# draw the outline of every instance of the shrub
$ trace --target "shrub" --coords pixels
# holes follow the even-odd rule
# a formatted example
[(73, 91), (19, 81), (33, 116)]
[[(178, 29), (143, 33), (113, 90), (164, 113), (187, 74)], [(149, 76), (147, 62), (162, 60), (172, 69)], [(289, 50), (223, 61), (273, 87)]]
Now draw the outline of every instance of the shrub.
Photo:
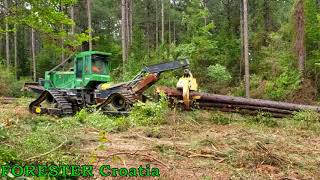
[(310, 122), (308, 123), (312, 122), (314, 123), (316, 122), (320, 122), (320, 114), (316, 112), (312, 111), (308, 111), (308, 110), (306, 111), (302, 111), (294, 113), (293, 119), (297, 121)]
[(156, 103), (154, 102), (147, 101), (146, 103), (139, 102), (135, 104), (133, 108), (129, 117), (130, 120), (133, 125), (156, 125), (164, 123), (167, 117), (169, 110), (167, 100), (164, 96), (161, 96), (160, 101)]
[(210, 117), (209, 121), (210, 119), (210, 122), (212, 122), (216, 124), (225, 125), (230, 124), (232, 121), (232, 119), (228, 117), (221, 113), (216, 113), (218, 114), (214, 114)]
[(230, 81), (232, 78), (230, 74), (226, 69), (227, 68), (219, 64), (215, 64), (217, 65), (212, 65), (207, 68), (208, 73), (207, 73), (209, 78), (210, 78), (218, 83), (220, 83), (222, 84)]
[(266, 86), (266, 94), (268, 97), (269, 98), (276, 100), (283, 100), (289, 95), (299, 88), (301, 81), (299, 72), (292, 70), (286, 70), (286, 71), (272, 81), (268, 81), (267, 85)]
[(315, 132), (318, 133), (320, 132), (320, 114), (316, 112), (308, 110), (306, 111), (296, 112), (293, 117), (293, 120), (297, 121), (298, 123), (299, 128), (304, 129), (310, 130)]
[(119, 131), (120, 132), (125, 131), (129, 128), (131, 127), (130, 121), (125, 117), (118, 117), (120, 118), (116, 118), (115, 122), (116, 126), (115, 130)]
[(6, 163), (18, 160), (17, 153), (15, 151), (8, 147), (2, 146), (0, 148), (0, 164)]
[(24, 82), (31, 81), (27, 79), (22, 79), (18, 81), (15, 77), (14, 72), (14, 70), (9, 69), (9, 70), (4, 67), (0, 65), (0, 96), (19, 97), (28, 95), (28, 93), (24, 92), (21, 91), (21, 90), (23, 86)]
[(277, 121), (273, 118), (272, 119), (272, 114), (264, 112), (260, 112), (255, 116), (253, 116), (250, 120), (253, 122), (257, 123), (262, 124), (268, 127), (277, 127), (278, 125)]
[[(250, 86), (251, 96), (254, 97), (258, 97), (262, 94), (264, 94), (264, 92), (259, 92), (260, 90), (259, 89), (261, 85), (261, 82), (263, 82), (263, 80), (261, 76), (254, 74), (253, 73), (250, 77)], [(232, 93), (232, 95), (237, 96), (245, 96), (245, 84), (243, 81), (240, 86), (235, 88)], [(264, 91), (264, 90), (265, 89), (261, 90)]]
[(118, 123), (116, 118), (105, 115), (104, 116), (101, 112), (97, 112), (89, 113), (87, 109), (83, 109), (76, 114), (76, 118), (79, 122), (83, 123), (88, 124), (96, 128), (104, 130), (108, 132), (110, 132), (118, 128), (119, 122)]

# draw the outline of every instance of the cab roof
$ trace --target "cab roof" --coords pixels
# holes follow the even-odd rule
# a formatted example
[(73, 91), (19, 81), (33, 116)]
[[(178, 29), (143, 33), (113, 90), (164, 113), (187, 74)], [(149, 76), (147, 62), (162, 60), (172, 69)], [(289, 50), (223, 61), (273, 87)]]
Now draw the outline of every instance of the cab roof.
[(98, 51), (84, 51), (82, 52), (81, 52), (75, 55), (77, 56), (74, 57), (82, 57), (92, 55), (94, 54), (99, 55), (111, 56), (113, 54), (110, 53)]

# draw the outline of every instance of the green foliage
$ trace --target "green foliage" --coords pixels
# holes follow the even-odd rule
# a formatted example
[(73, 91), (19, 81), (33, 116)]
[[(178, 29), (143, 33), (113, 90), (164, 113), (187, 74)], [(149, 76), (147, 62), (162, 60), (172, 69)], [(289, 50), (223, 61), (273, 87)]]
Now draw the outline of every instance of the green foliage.
[(115, 124), (116, 128), (113, 130), (116, 131), (120, 132), (125, 131), (131, 127), (132, 126), (129, 120), (125, 117), (119, 117), (115, 119)]
[(40, 153), (40, 154), (49, 151), (54, 148), (64, 140), (63, 135), (59, 134), (57, 134), (50, 129), (48, 128), (37, 128), (35, 131), (31, 132), (26, 136), (24, 138), (21, 145), (23, 149), (27, 149), (28, 151), (28, 155)]
[(9, 137), (7, 132), (6, 129), (4, 129), (0, 124), (0, 141), (4, 141), (5, 140)]
[(3, 145), (0, 148), (0, 164), (2, 164), (6, 162), (7, 164), (7, 162), (11, 162), (19, 160), (18, 157), (17, 153), (12, 149), (9, 147), (7, 147)]
[(318, 134), (320, 131), (320, 114), (316, 112), (309, 110), (305, 110), (307, 111), (302, 111), (294, 113), (294, 115), (292, 119), (296, 121), (298, 124), (298, 128), (309, 130), (316, 132)]
[(293, 117), (293, 120), (305, 122), (310, 123), (315, 123), (320, 122), (320, 114), (316, 112), (312, 111), (299, 111), (301, 112), (296, 112)]
[(29, 94), (20, 90), (22, 89), (22, 88), (25, 82), (29, 81), (29, 79), (26, 79), (24, 78), (18, 81), (18, 79), (17, 81), (14, 74), (14, 70), (10, 69), (8, 69), (0, 65), (0, 96), (15, 97), (27, 96)]
[(139, 102), (135, 104), (133, 108), (129, 117), (130, 120), (133, 125), (143, 125), (141, 126), (150, 125), (157, 125), (165, 123), (167, 119), (167, 116), (169, 112), (168, 104), (166, 98), (162, 96), (159, 102), (155, 103), (155, 102), (148, 101), (145, 103)]
[(289, 95), (293, 92), (298, 89), (301, 82), (300, 74), (296, 71), (292, 70), (287, 70), (278, 77), (276, 78), (272, 81), (268, 81), (267, 85), (266, 86), (266, 92), (268, 97), (272, 99), (279, 100), (283, 100)]
[(145, 129), (144, 133), (146, 137), (155, 138), (161, 138), (162, 136), (161, 132), (159, 128), (160, 127), (151, 127), (153, 128), (149, 128)]
[(260, 112), (255, 116), (253, 116), (253, 117), (249, 119), (249, 121), (253, 121), (252, 122), (264, 125), (268, 127), (276, 127), (278, 126), (278, 122), (273, 118), (272, 119), (272, 114), (264, 112)]
[[(260, 86), (263, 81), (261, 76), (255, 74), (251, 74), (250, 79), (250, 88), (251, 94), (256, 94), (260, 95), (265, 94), (264, 90), (263, 88), (263, 92), (258, 92), (258, 90)], [(234, 88), (231, 94), (235, 96), (245, 96), (245, 83), (243, 82), (242, 81), (239, 87)]]
[(61, 62), (61, 60), (59, 56), (61, 54), (62, 50), (60, 47), (54, 44), (47, 42), (48, 43), (44, 43), (44, 47), (41, 50), (37, 55), (36, 57), (38, 62), (37, 65), (37, 76), (40, 77), (44, 77), (45, 71), (47, 71), (51, 69)]
[[(108, 132), (110, 132), (118, 128), (115, 118), (108, 116), (102, 114), (98, 112), (90, 113), (85, 109), (83, 109), (76, 114), (76, 118), (79, 122), (83, 123), (88, 124), (99, 129), (102, 129)], [(120, 125), (124, 124), (123, 122), (119, 121), (118, 124)]]
[(232, 78), (230, 74), (226, 69), (227, 68), (219, 64), (215, 64), (217, 65), (212, 65), (207, 68), (208, 74), (207, 72), (208, 77), (209, 77), (216, 82), (221, 83), (225, 83), (231, 80)]
[(89, 114), (89, 112), (85, 109), (83, 109), (78, 112), (77, 113), (75, 117), (79, 122), (84, 123), (87, 118), (88, 118)]
[(318, 43), (320, 40), (320, 32), (319, 30), (320, 26), (320, 22), (318, 18), (319, 14), (319, 11), (317, 7), (317, 0), (306, 0), (304, 1), (305, 9), (305, 15), (306, 19), (305, 23), (306, 29), (306, 39), (307, 43), (306, 44), (309, 51), (310, 51), (314, 50), (318, 48)]
[(222, 113), (215, 113), (213, 114), (212, 114), (209, 120), (211, 122), (215, 124), (224, 125), (230, 124), (232, 121), (232, 119), (226, 115)]

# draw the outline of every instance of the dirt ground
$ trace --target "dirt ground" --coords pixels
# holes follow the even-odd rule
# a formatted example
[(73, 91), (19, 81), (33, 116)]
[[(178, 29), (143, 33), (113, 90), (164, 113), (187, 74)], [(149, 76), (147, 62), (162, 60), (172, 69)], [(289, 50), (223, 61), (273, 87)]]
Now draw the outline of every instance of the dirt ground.
[[(95, 179), (103, 179), (98, 172), (98, 167), (105, 163), (115, 167), (137, 167), (141, 165), (150, 164), (150, 166), (160, 168), (160, 179), (284, 179), (319, 179), (320, 175), (319, 169), (320, 165), (320, 137), (318, 129), (314, 130), (298, 124), (290, 119), (277, 119), (277, 126), (270, 127), (260, 123), (248, 123), (248, 117), (237, 114), (225, 114), (214, 112), (201, 111), (196, 115), (182, 112), (169, 115), (167, 124), (159, 126), (145, 127), (133, 127), (124, 132), (106, 133), (100, 129), (86, 127), (77, 132), (80, 143), (78, 150), (84, 164), (95, 164)], [(17, 119), (33, 117), (28, 112), (26, 106), (1, 104), (0, 111), (2, 117), (1, 121), (4, 126), (9, 126), (14, 123), (11, 117)], [(210, 121), (213, 112), (233, 120), (228, 123), (218, 123)], [(9, 111), (11, 115), (6, 116)]]
[[(318, 179), (320, 174), (317, 170), (320, 164), (320, 136), (309, 132), (288, 128), (269, 128), (258, 126), (248, 126), (241, 123), (237, 123), (225, 125), (219, 125), (206, 122), (199, 123), (181, 119), (177, 122), (159, 127), (154, 130), (150, 127), (143, 127), (133, 128), (126, 132), (109, 134), (105, 135), (108, 142), (103, 144), (105, 148), (97, 151), (97, 147), (102, 145), (94, 140), (99, 138), (98, 132), (91, 131), (92, 139), (88, 140), (83, 149), (83, 153), (95, 151), (96, 156), (95, 165), (109, 164), (113, 167), (135, 167), (146, 164), (161, 168), (161, 177), (165, 179)], [(118, 154), (120, 151), (127, 154)], [(115, 154), (115, 156), (109, 156)]]

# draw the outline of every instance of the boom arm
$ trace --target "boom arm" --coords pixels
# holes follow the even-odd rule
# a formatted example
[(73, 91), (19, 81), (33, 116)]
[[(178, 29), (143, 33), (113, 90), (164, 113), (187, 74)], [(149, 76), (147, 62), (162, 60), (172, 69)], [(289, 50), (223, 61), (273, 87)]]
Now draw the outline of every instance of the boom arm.
[(185, 60), (178, 60), (171, 62), (154, 65), (146, 67), (131, 81), (127, 84), (128, 86), (132, 87), (133, 92), (137, 94), (141, 94), (142, 93), (151, 86), (159, 80), (159, 78), (160, 74), (166, 71), (169, 71), (178, 69), (183, 68), (187, 69), (189, 65), (190, 64), (188, 59), (183, 59)]

